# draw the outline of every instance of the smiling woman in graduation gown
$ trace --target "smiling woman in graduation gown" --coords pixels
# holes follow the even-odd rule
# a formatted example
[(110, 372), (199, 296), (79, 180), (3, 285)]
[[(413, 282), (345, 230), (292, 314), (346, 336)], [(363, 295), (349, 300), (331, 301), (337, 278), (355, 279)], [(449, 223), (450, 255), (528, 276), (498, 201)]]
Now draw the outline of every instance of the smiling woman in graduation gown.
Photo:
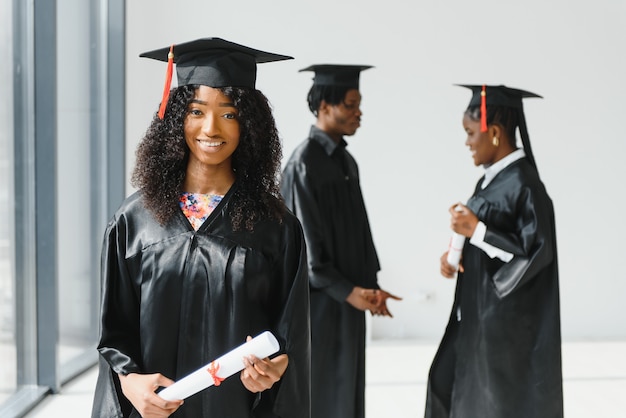
[[(299, 222), (281, 202), (276, 178), (280, 168), (280, 143), (267, 98), (254, 88), (256, 63), (289, 58), (259, 51), (216, 38), (208, 38), (174, 46), (180, 86), (165, 95), (165, 110), (155, 117), (138, 150), (138, 161), (132, 180), (140, 189), (124, 201), (106, 228), (102, 254), (102, 287), (100, 365), (92, 418), (140, 417), (140, 410), (150, 410), (150, 416), (251, 418), (256, 417), (308, 417), (310, 413), (310, 345), (308, 280), (304, 236)], [(153, 393), (161, 386), (168, 386), (268, 329), (279, 341), (281, 351), (270, 359), (242, 359), (245, 370), (183, 400), (165, 401)], [(201, 205), (184, 206), (182, 196), (213, 196), (218, 203), (199, 220), (187, 213)], [(168, 49), (144, 54), (149, 57), (168, 58)]]
[[(485, 165), (486, 171), (466, 205), (460, 211), (450, 208), (453, 230), (469, 237), (464, 246), (451, 317), (430, 371), (425, 416), (429, 418), (474, 418), (478, 417), (501, 418), (562, 418), (563, 412), (560, 318), (557, 252), (553, 204), (538, 174), (528, 139), (521, 104), (522, 97), (539, 97), (531, 93), (502, 86), (486, 86), (487, 111), (480, 111), (482, 86), (467, 86), (476, 92), (463, 119), (468, 138), (466, 142), (473, 154), (475, 165)], [(497, 118), (507, 112), (518, 119), (524, 149), (515, 149), (515, 126), (507, 125), (507, 117)], [(441, 260), (443, 276), (452, 277), (457, 272), (447, 262), (445, 253)], [(473, 117), (482, 113), (485, 117), (482, 124)]]
[[(102, 335), (99, 349), (101, 356), (101, 372), (98, 391), (103, 397), (103, 408), (123, 408), (125, 401), (118, 387), (116, 373), (160, 373), (176, 381), (243, 343), (248, 335), (254, 336), (265, 330), (273, 331), (281, 344), (281, 351), (289, 354), (289, 365), (280, 383), (268, 393), (258, 396), (246, 390), (236, 376), (188, 398), (175, 416), (202, 416), (184, 414), (189, 410), (217, 416), (249, 417), (251, 409), (254, 402), (279, 400), (285, 409), (300, 408), (302, 386), (306, 387), (307, 342), (308, 318), (306, 293), (307, 279), (302, 232), (295, 218), (286, 216), (282, 223), (268, 222), (257, 225), (254, 234), (233, 233), (228, 212), (235, 185), (198, 231), (194, 231), (181, 211), (167, 226), (160, 226), (143, 206), (140, 194), (135, 194), (126, 201), (107, 228), (102, 257), (103, 275)], [(295, 414), (279, 416), (301, 416)]]

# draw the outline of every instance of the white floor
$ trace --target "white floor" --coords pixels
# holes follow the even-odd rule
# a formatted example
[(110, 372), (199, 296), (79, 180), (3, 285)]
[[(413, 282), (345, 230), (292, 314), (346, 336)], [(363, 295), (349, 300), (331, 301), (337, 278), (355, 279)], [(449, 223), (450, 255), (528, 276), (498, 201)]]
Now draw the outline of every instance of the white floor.
[[(626, 418), (626, 341), (604, 342), (568, 342), (563, 344), (565, 418)], [(409, 418), (422, 417), (425, 399), (426, 378), (431, 361), (436, 349), (436, 344), (417, 341), (375, 341), (369, 344), (367, 354), (367, 379), (366, 398), (367, 418)], [(89, 417), (97, 371), (93, 368), (62, 388), (61, 393), (49, 396), (34, 410), (26, 418)]]

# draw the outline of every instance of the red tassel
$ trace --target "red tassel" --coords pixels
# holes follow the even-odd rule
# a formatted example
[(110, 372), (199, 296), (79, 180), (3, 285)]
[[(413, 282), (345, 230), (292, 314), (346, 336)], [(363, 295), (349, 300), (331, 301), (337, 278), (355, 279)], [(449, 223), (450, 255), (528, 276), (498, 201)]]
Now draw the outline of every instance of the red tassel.
[(169, 97), (169, 93), (170, 91), (172, 78), (173, 68), (173, 60), (174, 56), (173, 51), (174, 45), (171, 45), (170, 50), (168, 54), (168, 62), (166, 74), (166, 78), (163, 93), (158, 115), (160, 119), (163, 119)]
[(480, 108), (481, 114), (481, 132), (487, 132), (487, 118), (486, 97), (486, 86), (484, 85), (482, 86), (481, 97), (481, 104)]

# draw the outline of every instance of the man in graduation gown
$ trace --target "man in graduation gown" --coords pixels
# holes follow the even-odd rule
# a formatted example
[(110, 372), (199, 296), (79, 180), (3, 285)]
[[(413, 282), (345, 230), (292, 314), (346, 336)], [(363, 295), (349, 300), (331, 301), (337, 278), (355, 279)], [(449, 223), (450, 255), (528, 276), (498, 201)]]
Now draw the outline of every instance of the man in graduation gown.
[(344, 135), (353, 135), (360, 125), (360, 96), (358, 85), (360, 72), (371, 66), (331, 65), (314, 65), (300, 71), (315, 71), (314, 83), (308, 95), (309, 108), (317, 118), (316, 125), (311, 127), (309, 137), (293, 152), (283, 171), (281, 190), (286, 204), (302, 222), (307, 245), (311, 294), (312, 376), (312, 418), (358, 418), (364, 416), (365, 358), (365, 311), (370, 310), (373, 314), (390, 316), (385, 300), (392, 295), (379, 288), (376, 275), (380, 268), (360, 187), (357, 163), (347, 150)]
[[(557, 251), (553, 204), (538, 174), (530, 146), (522, 108), (522, 97), (539, 97), (532, 93), (501, 86), (464, 86), (474, 89), (474, 95), (464, 116), (464, 125), (467, 135), (466, 145), (470, 148), (476, 165), (484, 165), (486, 169), (467, 205), (456, 205), (450, 208), (453, 231), (468, 237), (462, 252), (461, 269), (458, 273), (454, 303), (448, 325), (430, 371), (425, 414), (426, 418), (563, 418), (560, 316)], [(441, 272), (446, 277), (453, 277), (457, 271), (448, 264), (445, 253), (441, 259)], [(521, 133), (523, 149), (516, 149), (515, 129), (518, 125)]]

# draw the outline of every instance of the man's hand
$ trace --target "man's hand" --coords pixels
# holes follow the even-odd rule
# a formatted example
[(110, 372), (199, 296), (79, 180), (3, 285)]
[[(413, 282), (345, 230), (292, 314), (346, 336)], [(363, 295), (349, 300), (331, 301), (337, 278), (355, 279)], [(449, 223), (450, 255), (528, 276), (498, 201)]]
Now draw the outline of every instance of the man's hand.
[(346, 301), (355, 308), (361, 310), (361, 311), (372, 310), (376, 308), (377, 299), (377, 295), (378, 289), (368, 289), (357, 286), (356, 285), (346, 299)]
[(394, 295), (382, 289), (378, 289), (375, 297), (373, 301), (376, 305), (376, 308), (373, 310), (371, 310), (372, 315), (377, 316), (376, 315), (393, 317), (393, 316), (388, 309), (386, 302), (389, 298), (400, 301), (402, 298)]

